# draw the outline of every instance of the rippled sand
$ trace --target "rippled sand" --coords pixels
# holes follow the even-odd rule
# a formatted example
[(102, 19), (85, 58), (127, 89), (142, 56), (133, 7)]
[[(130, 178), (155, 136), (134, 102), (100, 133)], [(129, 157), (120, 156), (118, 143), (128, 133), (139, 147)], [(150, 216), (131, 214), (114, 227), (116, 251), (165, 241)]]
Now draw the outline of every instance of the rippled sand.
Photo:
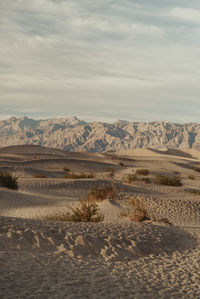
[[(200, 196), (188, 192), (188, 188), (198, 189), (200, 174), (191, 169), (191, 166), (200, 164), (198, 159), (187, 158), (183, 154), (179, 156), (167, 155), (153, 152), (151, 157), (149, 149), (134, 158), (130, 153), (120, 154), (128, 166), (119, 168), (117, 160), (99, 154), (99, 162), (96, 169), (97, 178), (85, 180), (68, 180), (57, 177), (62, 170), (51, 155), (51, 150), (48, 150), (48, 159), (52, 159), (54, 169), (47, 169), (47, 162), (42, 154), (38, 165), (34, 160), (30, 151), (28, 158), (19, 153), (6, 158), (4, 152), (0, 158), (0, 168), (11, 168), (20, 174), (18, 191), (0, 188), (0, 298), (200, 298)], [(118, 193), (114, 200), (107, 199), (98, 205), (105, 217), (102, 223), (70, 223), (52, 222), (44, 220), (46, 216), (69, 210), (69, 205), (76, 205), (79, 199), (84, 197), (91, 186), (111, 182)], [(150, 177), (163, 172), (170, 173), (179, 172), (183, 183), (183, 187), (174, 187), (158, 186), (154, 184), (145, 184), (140, 181), (130, 185), (123, 182), (123, 176), (139, 167), (150, 169)], [(144, 201), (149, 214), (154, 216), (157, 221), (148, 221), (141, 223), (132, 222), (126, 217), (122, 217), (122, 213), (127, 210), (127, 200), (131, 197), (136, 197)], [(112, 164), (117, 169), (112, 182), (106, 174), (101, 172), (101, 167), (100, 163)], [(79, 160), (84, 154), (74, 155), (71, 163), (69, 152), (65, 163), (75, 167), (80, 167)], [(87, 158), (91, 160), (90, 166), (94, 171), (98, 154), (89, 156), (85, 154), (85, 166), (88, 170)], [(35, 179), (30, 176), (37, 171), (44, 171), (49, 174), (49, 178)], [(167, 218), (174, 225), (169, 225), (157, 220)], [(187, 175), (194, 175), (196, 180), (189, 180)]]

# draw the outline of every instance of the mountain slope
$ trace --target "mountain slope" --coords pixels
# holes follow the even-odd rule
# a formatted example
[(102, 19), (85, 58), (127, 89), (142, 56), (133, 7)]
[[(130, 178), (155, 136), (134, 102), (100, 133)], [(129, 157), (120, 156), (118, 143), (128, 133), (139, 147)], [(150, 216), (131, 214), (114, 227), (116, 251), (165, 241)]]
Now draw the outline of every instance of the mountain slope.
[(13, 117), (7, 120), (0, 121), (0, 146), (4, 146), (20, 144), (31, 144), (64, 149), (70, 151), (96, 151), (121, 150), (152, 147), (156, 149), (171, 148), (181, 148), (179, 149), (190, 148), (200, 150), (200, 125), (196, 123), (190, 123), (180, 124), (165, 122), (138, 122), (118, 121), (112, 124), (97, 122), (88, 123), (80, 120), (76, 117), (68, 118), (62, 118), (42, 120), (36, 120), (25, 117), (17, 118)]

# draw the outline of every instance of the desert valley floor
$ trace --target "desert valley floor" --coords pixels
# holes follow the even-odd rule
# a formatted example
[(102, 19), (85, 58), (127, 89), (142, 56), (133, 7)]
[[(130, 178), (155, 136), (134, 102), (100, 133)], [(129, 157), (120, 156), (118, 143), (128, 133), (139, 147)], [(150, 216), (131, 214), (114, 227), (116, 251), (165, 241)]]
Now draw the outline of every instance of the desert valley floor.
[[(0, 187), (0, 298), (200, 298), (200, 152), (174, 150), (160, 151), (149, 149), (101, 153), (72, 152), (29, 145), (0, 148), (0, 171), (9, 172), (18, 177), (18, 191)], [(86, 197), (93, 186), (110, 186), (114, 194), (96, 203), (104, 218), (102, 222), (67, 222), (55, 221), (57, 216), (67, 213), (80, 204), (80, 200)], [(169, 186), (157, 184), (158, 176), (178, 178), (183, 186)], [(146, 220), (139, 222), (133, 217), (136, 208), (146, 211)]]

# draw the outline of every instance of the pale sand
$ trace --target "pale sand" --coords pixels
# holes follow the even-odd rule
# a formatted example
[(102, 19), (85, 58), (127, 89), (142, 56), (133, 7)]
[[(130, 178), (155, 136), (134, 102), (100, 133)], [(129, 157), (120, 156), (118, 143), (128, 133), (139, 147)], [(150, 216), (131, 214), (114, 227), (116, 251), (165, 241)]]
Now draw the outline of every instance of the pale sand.
[[(199, 189), (200, 173), (193, 171), (191, 167), (200, 165), (200, 161), (184, 155), (171, 155), (147, 151), (134, 156), (133, 153), (98, 154), (78, 153), (67, 153), (66, 164), (78, 169), (81, 161), (85, 160), (85, 164), (81, 166), (83, 171), (87, 171), (92, 168), (100, 179), (70, 180), (50, 177), (57, 172), (64, 173), (61, 167), (64, 155), (63, 151), (58, 151), (36, 147), (16, 147), (9, 152), (9, 148), (0, 152), (0, 169), (21, 167), (18, 171), (21, 175), (18, 192), (0, 187), (0, 298), (200, 298), (200, 196), (191, 194), (188, 189)], [(105, 220), (100, 223), (69, 223), (53, 222), (41, 220), (46, 216), (69, 210), (69, 205), (76, 205), (79, 199), (84, 197), (91, 186), (109, 182), (107, 174), (102, 172), (105, 164), (114, 166), (116, 171), (113, 183), (117, 192), (115, 200), (106, 200), (99, 204), (99, 209), (105, 214)], [(150, 169), (149, 178), (153, 178), (157, 173), (169, 174), (179, 171), (183, 182), (183, 187), (173, 187), (159, 186), (138, 181), (131, 185), (120, 182), (125, 175), (138, 167)], [(170, 226), (161, 222), (149, 221), (142, 223), (131, 222), (120, 214), (129, 208), (128, 201), (130, 197), (136, 197), (144, 201), (149, 214), (154, 216), (158, 220), (166, 217), (174, 226)], [(35, 179), (29, 177), (37, 171), (47, 171), (49, 178)], [(38, 164), (34, 160), (34, 154), (39, 152), (41, 156)], [(47, 163), (50, 159), (54, 169), (47, 169)], [(119, 167), (119, 161), (123, 161), (126, 167)], [(188, 175), (194, 175), (196, 179), (192, 180), (188, 179)], [(25, 173), (29, 167), (29, 175)], [(47, 154), (48, 161), (44, 161)], [(62, 160), (58, 159), (62, 154)]]

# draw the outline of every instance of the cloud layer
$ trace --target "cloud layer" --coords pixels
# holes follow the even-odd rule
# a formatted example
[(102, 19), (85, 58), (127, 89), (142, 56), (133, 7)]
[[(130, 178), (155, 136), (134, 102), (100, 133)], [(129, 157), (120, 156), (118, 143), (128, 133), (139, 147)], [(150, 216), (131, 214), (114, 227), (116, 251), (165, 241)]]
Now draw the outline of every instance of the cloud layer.
[(198, 121), (197, 111), (200, 107), (199, 94), (199, 31), (200, 9), (196, 5), (196, 1), (191, 0), (188, 7), (186, 1), (176, 1), (167, 1), (168, 5), (156, 0), (151, 1), (109, 0), (75, 0), (18, 0), (9, 2), (0, 1), (0, 38), (1, 42), (0, 53), (0, 119), (7, 115), (27, 115), (36, 117), (63, 116), (77, 115), (87, 120), (104, 120), (111, 121), (117, 119), (148, 120)]

